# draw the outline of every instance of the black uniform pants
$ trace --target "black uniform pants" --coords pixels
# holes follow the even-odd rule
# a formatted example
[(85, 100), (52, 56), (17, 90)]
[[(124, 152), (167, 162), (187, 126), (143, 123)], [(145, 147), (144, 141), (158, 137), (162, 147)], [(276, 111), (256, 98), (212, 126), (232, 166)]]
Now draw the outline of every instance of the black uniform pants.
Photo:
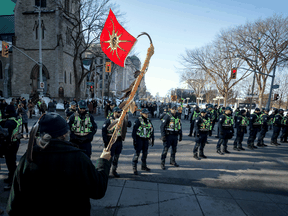
[(204, 148), (207, 141), (207, 138), (208, 132), (199, 132), (199, 136), (200, 137), (196, 136), (195, 141), (195, 145), (193, 151), (193, 153), (197, 153), (199, 147), (199, 152), (203, 153)]
[(271, 142), (273, 143), (277, 143), (277, 139), (280, 133), (281, 129), (281, 127), (277, 126), (274, 125), (273, 128), (273, 133), (271, 138)]
[(20, 141), (18, 139), (18, 141), (10, 143), (9, 144), (6, 150), (5, 155), (5, 159), (7, 167), (9, 172), (8, 174), (8, 178), (12, 181), (13, 177), (15, 171), (17, 166), (16, 167), (17, 152), (19, 148)]
[(194, 127), (194, 124), (195, 120), (192, 120), (190, 124), (190, 130), (189, 135), (193, 136), (192, 135)]
[(288, 131), (288, 126), (285, 126), (282, 130), (282, 132), (280, 138), (284, 140), (285, 141), (287, 141)]
[(247, 144), (248, 146), (253, 145), (254, 145), (254, 142), (257, 136), (257, 134), (259, 130), (259, 128), (257, 127), (253, 127), (249, 128), (249, 136), (247, 140)]
[(165, 161), (168, 151), (171, 145), (171, 151), (170, 162), (175, 162), (175, 157), (177, 149), (178, 139), (178, 135), (176, 134), (172, 134), (170, 135), (166, 135), (166, 142), (163, 142), (163, 149), (161, 157), (161, 162), (164, 163), (165, 163)]
[(258, 141), (257, 144), (264, 144), (264, 140), (267, 130), (268, 132), (268, 127), (266, 128), (261, 128), (261, 130), (258, 137)]
[(237, 128), (236, 138), (235, 139), (233, 144), (235, 148), (236, 147), (240, 148), (242, 147), (242, 143), (244, 136), (245, 132), (244, 130), (246, 129), (242, 128)]
[(148, 153), (149, 139), (142, 138), (137, 136), (136, 141), (136, 145), (134, 146), (135, 152), (132, 161), (132, 166), (135, 167), (137, 166), (139, 155), (140, 157), (140, 153), (142, 150), (142, 157), (141, 159), (143, 168), (144, 167), (146, 167), (146, 161)]

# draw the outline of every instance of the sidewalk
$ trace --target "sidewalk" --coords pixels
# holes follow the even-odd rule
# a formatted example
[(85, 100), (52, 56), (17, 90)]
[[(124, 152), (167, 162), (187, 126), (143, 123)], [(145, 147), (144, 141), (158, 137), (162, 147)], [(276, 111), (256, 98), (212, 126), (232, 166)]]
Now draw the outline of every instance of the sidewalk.
[(239, 190), (230, 190), (199, 187), (195, 187), (178, 185), (126, 180), (109, 178), (109, 185), (105, 197), (100, 200), (91, 200), (91, 216), (97, 215), (106, 216), (130, 216), (134, 215), (141, 216), (197, 216), (248, 216), (288, 216), (288, 197), (286, 196)]

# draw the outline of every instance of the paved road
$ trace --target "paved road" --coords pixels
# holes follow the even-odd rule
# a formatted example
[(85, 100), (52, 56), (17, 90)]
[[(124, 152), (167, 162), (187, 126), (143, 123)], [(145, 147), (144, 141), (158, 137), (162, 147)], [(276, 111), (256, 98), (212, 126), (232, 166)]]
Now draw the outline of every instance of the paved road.
[[(194, 138), (188, 137), (189, 127), (189, 121), (183, 120), (184, 131), (183, 132), (183, 141), (179, 143), (175, 161), (181, 165), (177, 168), (169, 165), (169, 153), (166, 162), (168, 170), (160, 170), (160, 157), (162, 150), (162, 143), (160, 139), (160, 119), (152, 119), (155, 128), (156, 136), (155, 145), (149, 149), (147, 165), (152, 169), (150, 173), (146, 172), (140, 170), (141, 162), (139, 159), (138, 169), (141, 174), (137, 176), (133, 175), (131, 162), (134, 152), (132, 142), (131, 133), (132, 129), (129, 128), (122, 153), (120, 157), (118, 172), (121, 176), (121, 180), (148, 182), (163, 184), (170, 184), (197, 187), (203, 187), (234, 190), (236, 189), (284, 195), (288, 196), (288, 144), (283, 144), (277, 147), (269, 145), (272, 131), (268, 131), (264, 142), (269, 146), (264, 148), (259, 148), (253, 151), (246, 148), (247, 134), (243, 142), (245, 150), (240, 152), (232, 150), (232, 141), (228, 142), (228, 149), (232, 154), (218, 155), (216, 152), (216, 144), (218, 140), (215, 137), (215, 131), (212, 137), (208, 138), (209, 143), (205, 148), (205, 155), (209, 158), (196, 161), (192, 156), (192, 150), (194, 146)], [(101, 136), (101, 128), (105, 118), (96, 115), (95, 119), (98, 125), (98, 130), (92, 144), (92, 161), (95, 161), (100, 156), (103, 147)], [(4, 159), (1, 159), (0, 184), (0, 191), (3, 191), (3, 179), (7, 173), (7, 170)], [(27, 140), (23, 139), (21, 143), (18, 154), (18, 160), (22, 156), (27, 147)], [(9, 192), (5, 192), (0, 195), (0, 207), (5, 206), (5, 198), (6, 200)], [(29, 123), (29, 129), (37, 119), (35, 116)], [(130, 116), (130, 121), (134, 122), (136, 118)]]

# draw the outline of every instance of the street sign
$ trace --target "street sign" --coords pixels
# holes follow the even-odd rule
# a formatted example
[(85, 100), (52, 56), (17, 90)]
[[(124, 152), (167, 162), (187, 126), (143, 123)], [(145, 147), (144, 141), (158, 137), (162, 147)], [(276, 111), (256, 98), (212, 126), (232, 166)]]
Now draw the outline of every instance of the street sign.
[(278, 89), (279, 87), (279, 85), (274, 85), (273, 84), (272, 89)]
[(40, 82), (40, 89), (44, 89), (44, 82)]
[(94, 86), (94, 82), (86, 82), (87, 86), (88, 85)]

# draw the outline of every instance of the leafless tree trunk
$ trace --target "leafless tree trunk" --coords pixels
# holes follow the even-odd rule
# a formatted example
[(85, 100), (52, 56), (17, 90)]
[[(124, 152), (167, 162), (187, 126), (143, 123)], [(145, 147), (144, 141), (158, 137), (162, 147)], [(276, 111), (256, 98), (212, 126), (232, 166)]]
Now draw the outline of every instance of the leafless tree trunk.
[[(229, 51), (244, 60), (246, 64), (245, 66), (254, 71), (256, 67), (255, 57), (257, 54), (258, 60), (257, 67), (257, 71), (267, 74), (271, 74), (275, 65), (280, 65), (285, 64), (285, 59), (287, 62), (288, 44), (288, 18), (280, 15), (275, 15), (265, 19), (260, 19), (254, 22), (248, 22), (247, 24), (230, 29), (221, 32), (220, 36), (222, 40), (229, 44)], [(263, 95), (266, 87), (268, 76), (260, 74), (256, 74), (256, 81), (258, 86), (259, 98), (259, 107), (262, 106)], [(260, 48), (258, 48), (260, 42)]]

